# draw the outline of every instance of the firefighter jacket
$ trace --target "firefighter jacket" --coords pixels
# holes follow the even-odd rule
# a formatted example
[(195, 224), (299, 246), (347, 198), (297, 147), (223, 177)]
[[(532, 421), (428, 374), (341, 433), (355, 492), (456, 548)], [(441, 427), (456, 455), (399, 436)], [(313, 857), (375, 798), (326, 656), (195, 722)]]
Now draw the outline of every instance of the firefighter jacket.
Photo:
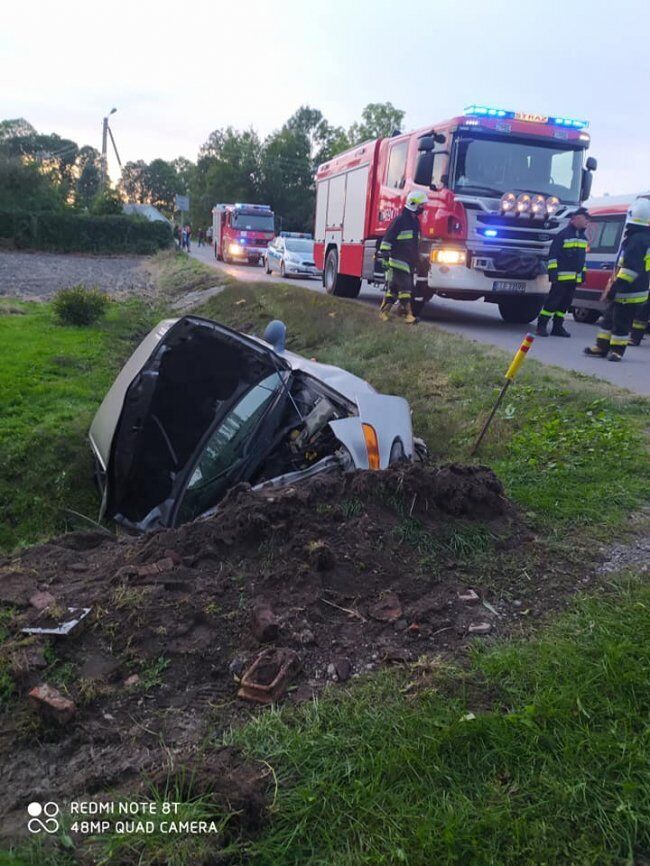
[(642, 304), (648, 301), (650, 268), (650, 228), (632, 225), (628, 229), (618, 257), (615, 273), (615, 279), (610, 295), (617, 303), (632, 304)]
[(586, 270), (586, 256), (588, 244), (584, 230), (579, 230), (570, 224), (555, 236), (551, 245), (548, 263), (548, 274), (550, 282), (569, 282), (582, 283)]
[(417, 270), (420, 227), (417, 215), (405, 207), (400, 214), (392, 221), (383, 238), (379, 249), (380, 253), (388, 254), (388, 267), (394, 269), (414, 275)]

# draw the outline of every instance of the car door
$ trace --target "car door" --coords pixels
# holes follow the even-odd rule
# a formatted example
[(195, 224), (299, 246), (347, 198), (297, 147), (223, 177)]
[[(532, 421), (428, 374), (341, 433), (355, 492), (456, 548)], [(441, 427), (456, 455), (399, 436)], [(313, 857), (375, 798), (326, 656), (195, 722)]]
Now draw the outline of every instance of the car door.
[(604, 289), (613, 272), (622, 235), (625, 218), (625, 213), (619, 214), (595, 215), (590, 219), (588, 231), (589, 245), (586, 263), (587, 271), (584, 289), (593, 293), (596, 300)]
[(269, 249), (269, 266), (271, 270), (279, 270), (279, 247), (282, 241), (277, 237), (272, 243)]

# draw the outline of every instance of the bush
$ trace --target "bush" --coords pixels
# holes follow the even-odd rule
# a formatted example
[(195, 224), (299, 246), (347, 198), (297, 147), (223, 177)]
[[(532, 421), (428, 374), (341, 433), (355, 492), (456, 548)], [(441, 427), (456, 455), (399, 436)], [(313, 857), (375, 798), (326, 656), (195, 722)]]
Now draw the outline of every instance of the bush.
[(65, 252), (122, 253), (152, 254), (173, 244), (171, 226), (166, 222), (149, 222), (123, 215), (94, 216), (71, 213), (23, 213), (12, 211), (0, 212), (0, 239), (5, 239), (16, 248), (37, 249)]
[(95, 324), (106, 312), (109, 302), (108, 297), (96, 288), (89, 289), (81, 284), (60, 291), (56, 294), (53, 304), (54, 313), (58, 320), (63, 324), (81, 326)]

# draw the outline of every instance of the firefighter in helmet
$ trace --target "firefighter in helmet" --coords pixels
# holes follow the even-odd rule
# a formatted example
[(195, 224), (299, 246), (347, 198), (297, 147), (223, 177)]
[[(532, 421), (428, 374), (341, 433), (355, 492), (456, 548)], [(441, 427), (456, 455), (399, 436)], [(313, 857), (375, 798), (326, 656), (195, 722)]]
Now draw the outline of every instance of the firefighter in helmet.
[(569, 225), (555, 236), (551, 245), (548, 263), (548, 274), (552, 285), (538, 319), (536, 335), (546, 337), (549, 320), (553, 318), (551, 336), (571, 337), (564, 325), (564, 319), (573, 299), (576, 287), (583, 282), (586, 268), (586, 256), (588, 244), (585, 232), (589, 219), (589, 214), (585, 207), (579, 207), (570, 217)]
[[(601, 327), (594, 346), (585, 348), (585, 354), (596, 357), (606, 357), (611, 361), (621, 361), (625, 351), (631, 329), (633, 343), (638, 345), (644, 326), (640, 319), (635, 321), (647, 307), (649, 292), (650, 252), (650, 199), (637, 199), (628, 210), (624, 237), (613, 277), (602, 296), (610, 302), (602, 318)], [(640, 332), (637, 341), (636, 330)]]
[(407, 195), (405, 206), (400, 214), (392, 221), (381, 242), (379, 249), (379, 255), (387, 259), (386, 286), (385, 295), (380, 308), (380, 318), (388, 322), (390, 310), (397, 301), (405, 314), (405, 323), (412, 324), (417, 321), (412, 307), (414, 283), (417, 269), (420, 228), (418, 216), (422, 211), (427, 198), (425, 192), (414, 190)]

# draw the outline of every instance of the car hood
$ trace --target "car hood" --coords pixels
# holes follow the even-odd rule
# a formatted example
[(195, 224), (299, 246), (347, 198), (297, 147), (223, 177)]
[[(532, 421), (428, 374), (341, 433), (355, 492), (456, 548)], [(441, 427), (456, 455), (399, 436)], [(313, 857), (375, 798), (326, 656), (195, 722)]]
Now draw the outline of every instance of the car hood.
[(215, 322), (195, 316), (186, 316), (180, 319), (162, 321), (148, 334), (127, 362), (104, 399), (92, 423), (89, 435), (91, 446), (106, 476), (107, 486), (103, 510), (109, 516), (115, 516), (128, 501), (135, 517), (168, 497), (176, 479), (183, 470), (204, 434), (241, 396), (254, 383), (275, 372), (291, 369), (289, 363), (264, 342), (248, 337)]

